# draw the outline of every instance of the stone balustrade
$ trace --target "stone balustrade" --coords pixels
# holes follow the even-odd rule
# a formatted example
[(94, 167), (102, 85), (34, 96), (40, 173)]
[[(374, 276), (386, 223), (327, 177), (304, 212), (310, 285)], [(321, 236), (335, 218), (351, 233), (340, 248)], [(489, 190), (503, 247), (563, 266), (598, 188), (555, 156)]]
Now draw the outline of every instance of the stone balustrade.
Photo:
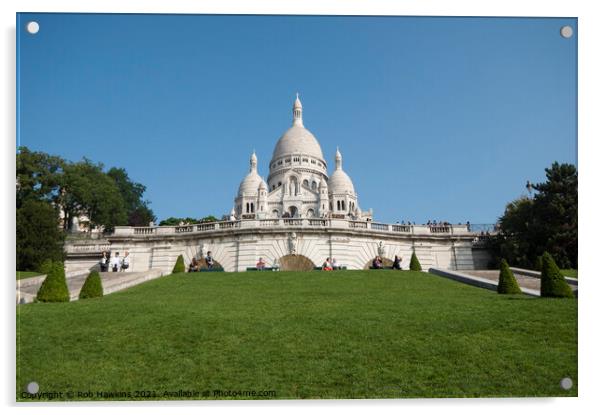
[(469, 235), (473, 234), (466, 225), (440, 225), (442, 226), (389, 224), (366, 221), (357, 221), (344, 219), (306, 218), (273, 218), (269, 219), (249, 219), (176, 226), (132, 227), (116, 227), (113, 236), (147, 237), (147, 236), (160, 235), (195, 234), (241, 228), (278, 228), (282, 229), (291, 228), (347, 228), (357, 231), (397, 234), (420, 235)]

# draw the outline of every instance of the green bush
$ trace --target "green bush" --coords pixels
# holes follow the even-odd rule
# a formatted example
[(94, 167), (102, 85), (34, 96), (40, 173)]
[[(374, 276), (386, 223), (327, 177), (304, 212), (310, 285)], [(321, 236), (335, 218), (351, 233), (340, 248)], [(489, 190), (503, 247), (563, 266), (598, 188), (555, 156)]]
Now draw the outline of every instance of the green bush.
[(42, 274), (47, 275), (51, 272), (53, 264), (53, 261), (50, 259), (45, 259), (41, 264), (38, 269), (38, 271)]
[(50, 270), (40, 288), (37, 294), (37, 300), (43, 302), (67, 302), (70, 300), (70, 296), (67, 284), (64, 270), (62, 262), (56, 261), (58, 262), (53, 262)]
[(540, 293), (541, 297), (566, 297), (571, 298), (574, 296), (572, 291), (551, 255), (547, 252), (544, 252), (542, 259), (541, 289)]
[(518, 294), (522, 293), (522, 292), (506, 260), (502, 258), (501, 263), (497, 291), (500, 294)]
[(180, 273), (185, 272), (185, 265), (183, 255), (179, 255), (172, 271), (172, 273)]
[(102, 282), (98, 271), (92, 271), (88, 276), (85, 281), (82, 287), (79, 295), (79, 299), (94, 298), (103, 296), (103, 291)]
[(413, 252), (411, 257), (410, 264), (410, 270), (413, 271), (422, 271), (421, 265), (415, 253), (416, 252)]

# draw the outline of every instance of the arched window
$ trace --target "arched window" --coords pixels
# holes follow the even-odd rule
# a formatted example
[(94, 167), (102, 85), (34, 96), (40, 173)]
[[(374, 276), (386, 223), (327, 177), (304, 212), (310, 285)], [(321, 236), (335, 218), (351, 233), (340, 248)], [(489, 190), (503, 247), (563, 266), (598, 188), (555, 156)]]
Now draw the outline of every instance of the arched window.
[(339, 201), (337, 201), (337, 210), (340, 211), (341, 209), (341, 202)]
[(304, 181), (303, 179), (303, 185), (309, 187), (309, 182), (306, 178)]
[(254, 203), (251, 203), (251, 213), (254, 213)]
[(345, 211), (346, 209), (346, 205), (344, 199), (341, 203), (342, 208), (341, 210)]
[(312, 185), (311, 186), (312, 190), (316, 190), (317, 186), (317, 183), (314, 181), (312, 181)]
[(246, 203), (246, 213), (249, 213), (250, 209), (249, 203)]
[(306, 215), (309, 219), (310, 218), (314, 217), (314, 210), (312, 209), (308, 209), (306, 213)]
[(274, 218), (278, 218), (279, 216), (279, 211), (276, 209), (275, 208), (272, 212), (272, 217)]

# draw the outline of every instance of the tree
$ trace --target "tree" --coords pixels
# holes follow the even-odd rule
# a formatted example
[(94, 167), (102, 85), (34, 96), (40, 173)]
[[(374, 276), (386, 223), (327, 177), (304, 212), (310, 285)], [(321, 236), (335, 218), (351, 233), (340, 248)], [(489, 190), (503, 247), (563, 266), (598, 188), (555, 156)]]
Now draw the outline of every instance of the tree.
[(46, 154), (42, 152), (32, 152), (26, 147), (19, 147), (16, 158), (17, 189), (16, 196), (16, 201), (17, 209), (21, 207), (25, 200), (34, 200), (55, 201), (58, 196), (60, 181), (65, 161), (59, 157)]
[(145, 186), (139, 183), (133, 182), (129, 177), (125, 169), (113, 167), (106, 174), (113, 179), (119, 190), (124, 202), (127, 218), (127, 224), (130, 226), (148, 226), (149, 223), (156, 221), (156, 217), (149, 207), (149, 202), (143, 199), (143, 195), (146, 190)]
[(79, 298), (80, 300), (89, 298), (102, 297), (103, 295), (103, 291), (102, 282), (98, 271), (92, 271), (88, 276), (85, 281), (80, 291)]
[(197, 224), (201, 222), (197, 219), (191, 218), (190, 217), (184, 218), (170, 217), (164, 220), (162, 220), (159, 224), (159, 226), (177, 226), (181, 224), (181, 223), (186, 224)]
[(497, 289), (498, 294), (521, 294), (522, 292), (506, 260), (502, 258)]
[(93, 164), (90, 160), (84, 159), (83, 161), (66, 165), (64, 171), (62, 182), (60, 201), (65, 214), (65, 230), (74, 216), (84, 215), (88, 217), (91, 227), (103, 225), (109, 231), (116, 225), (127, 224), (127, 213), (123, 199), (120, 194), (119, 189), (114, 180), (103, 172), (103, 164)]
[(219, 219), (212, 215), (211, 215), (201, 218), (200, 221), (202, 223), (213, 222), (217, 222), (218, 220)]
[(183, 255), (179, 255), (172, 271), (172, 273), (181, 273), (185, 272), (185, 267)]
[(421, 265), (415, 253), (416, 252), (413, 252), (411, 257), (410, 264), (410, 270), (413, 271), (422, 271)]
[(16, 265), (18, 270), (39, 270), (44, 260), (63, 261), (64, 257), (63, 247), (64, 237), (64, 233), (60, 229), (57, 211), (47, 202), (31, 199), (26, 199), (16, 211)]
[(67, 302), (70, 300), (70, 296), (65, 276), (64, 268), (62, 262), (57, 261), (52, 263), (51, 270), (40, 287), (37, 294), (37, 300), (44, 302)]
[(540, 293), (541, 297), (564, 297), (571, 298), (574, 296), (572, 290), (566, 281), (563, 276), (551, 255), (546, 251), (542, 256), (542, 261), (541, 284)]
[(497, 259), (507, 258), (510, 263), (521, 266), (532, 268), (537, 267), (537, 258), (545, 251), (551, 252), (562, 268), (577, 268), (577, 213), (578, 209), (577, 198), (577, 171), (574, 165), (566, 164), (561, 164), (554, 162), (551, 167), (545, 169), (547, 181), (533, 186), (537, 193), (533, 199), (522, 197), (508, 204), (503, 215), (499, 220), (500, 228), (499, 234), (490, 240), (489, 247)]

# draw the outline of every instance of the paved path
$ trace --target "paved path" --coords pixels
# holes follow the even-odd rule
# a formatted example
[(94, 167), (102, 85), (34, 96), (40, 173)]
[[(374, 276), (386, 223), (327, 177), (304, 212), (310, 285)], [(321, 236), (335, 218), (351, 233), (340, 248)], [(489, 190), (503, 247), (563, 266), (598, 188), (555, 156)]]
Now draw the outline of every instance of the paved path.
[[(535, 290), (539, 292), (540, 290), (541, 280), (538, 278), (524, 275), (514, 272), (514, 275), (518, 283), (521, 288), (526, 288)], [(491, 281), (497, 283), (499, 279), (499, 270), (463, 270), (462, 273), (474, 276), (483, 278)], [(569, 284), (573, 291), (577, 291), (577, 286)]]
[[(115, 273), (111, 272), (101, 273), (101, 277), (104, 295), (125, 289), (162, 276), (162, 271), (155, 269), (142, 272), (121, 272)], [(28, 303), (33, 301), (42, 283), (43, 278), (37, 278), (28, 282), (27, 279), (17, 281), (17, 303)], [(77, 300), (81, 289), (89, 272), (88, 270), (83, 270), (79, 271), (71, 272), (67, 275), (67, 282), (70, 293), (71, 301)]]

